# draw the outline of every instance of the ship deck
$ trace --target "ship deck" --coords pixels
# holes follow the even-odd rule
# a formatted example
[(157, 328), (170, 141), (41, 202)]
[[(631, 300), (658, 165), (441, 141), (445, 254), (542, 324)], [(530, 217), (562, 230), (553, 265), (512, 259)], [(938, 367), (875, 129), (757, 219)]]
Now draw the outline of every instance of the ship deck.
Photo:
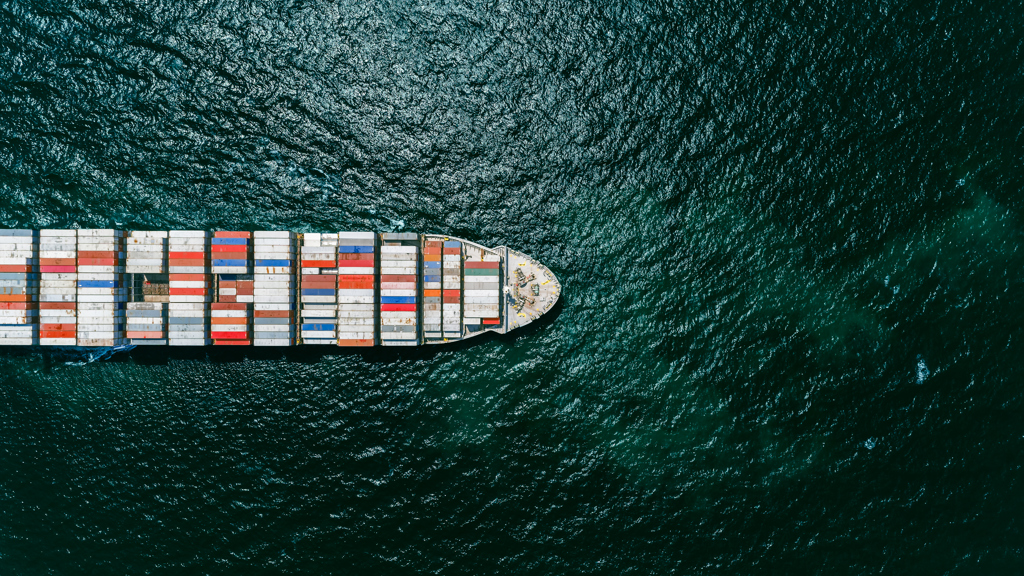
[(275, 346), (318, 345), (355, 346), (409, 346), (443, 344), (493, 332), (503, 334), (531, 323), (553, 308), (561, 293), (561, 285), (550, 269), (528, 255), (502, 246), (493, 249), (465, 239), (435, 234), (350, 232), (297, 234), (285, 231), (224, 231), (0, 230), (0, 345), (107, 347), (130, 345), (204, 346), (208, 345)]

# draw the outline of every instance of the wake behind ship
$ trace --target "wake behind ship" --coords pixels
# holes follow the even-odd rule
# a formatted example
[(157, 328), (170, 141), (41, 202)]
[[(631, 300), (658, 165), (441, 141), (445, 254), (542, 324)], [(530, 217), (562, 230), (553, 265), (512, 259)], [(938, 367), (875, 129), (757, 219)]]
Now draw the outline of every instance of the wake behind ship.
[(413, 346), (458, 341), (489, 332), (504, 333), (529, 323), (554, 307), (562, 287), (549, 269), (528, 256), (503, 246), (492, 248), (449, 236), (409, 233), (340, 232), (298, 234), (287, 231), (123, 231), (108, 229), (70, 230), (0, 230), (0, 345), (34, 346), (117, 347), (139, 345), (198, 346), (214, 345), (257, 346), (333, 345), (346, 347)]

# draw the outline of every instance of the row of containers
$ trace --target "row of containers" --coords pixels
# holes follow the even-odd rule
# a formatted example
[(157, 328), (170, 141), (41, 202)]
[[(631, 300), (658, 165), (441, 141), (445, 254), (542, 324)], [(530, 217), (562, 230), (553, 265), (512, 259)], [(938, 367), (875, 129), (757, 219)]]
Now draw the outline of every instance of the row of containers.
[(224, 231), (0, 230), (0, 345), (51, 345), (114, 346), (122, 344), (187, 346), (218, 345), (289, 346), (303, 344), (410, 346), (456, 340), (501, 325), (500, 253), (442, 236), (397, 233), (348, 232), (297, 234), (285, 231)]

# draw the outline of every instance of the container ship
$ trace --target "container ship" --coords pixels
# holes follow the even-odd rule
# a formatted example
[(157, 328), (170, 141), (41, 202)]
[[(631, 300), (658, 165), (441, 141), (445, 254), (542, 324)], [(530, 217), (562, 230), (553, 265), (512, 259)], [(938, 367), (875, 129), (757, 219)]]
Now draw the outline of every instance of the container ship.
[(416, 346), (460, 341), (489, 332), (503, 333), (528, 324), (550, 310), (560, 297), (561, 287), (553, 272), (533, 258), (506, 247), (489, 248), (460, 238), (432, 234), (359, 232), (295, 233), (288, 231), (124, 231), (109, 229), (0, 230), (0, 345), (49, 346), (119, 349), (136, 346), (271, 346), (330, 345), (343, 347)]

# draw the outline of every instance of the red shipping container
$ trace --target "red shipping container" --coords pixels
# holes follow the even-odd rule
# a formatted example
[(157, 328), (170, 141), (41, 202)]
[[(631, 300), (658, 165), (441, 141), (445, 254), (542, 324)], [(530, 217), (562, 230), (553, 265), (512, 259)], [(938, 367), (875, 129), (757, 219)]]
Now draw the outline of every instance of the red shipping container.
[(174, 295), (184, 296), (185, 295), (207, 295), (207, 289), (201, 288), (169, 288), (169, 294), (173, 296)]
[(28, 265), (0, 265), (0, 273), (10, 273), (31, 272), (34, 266)]
[(172, 251), (168, 253), (168, 259), (204, 259), (206, 255), (204, 251), (190, 252)]
[(368, 281), (360, 282), (338, 282), (338, 290), (355, 289), (365, 290), (374, 288), (374, 284), (372, 280)]
[(244, 303), (211, 303), (210, 308), (212, 310), (226, 310), (243, 311), (247, 309), (248, 304)]
[(416, 311), (418, 305), (414, 304), (380, 304), (380, 311)]
[(0, 302), (0, 310), (31, 310), (38, 309), (38, 305), (35, 303), (9, 302)]
[(495, 269), (499, 268), (499, 262), (488, 262), (472, 261), (468, 261), (464, 263), (466, 269)]
[(40, 330), (39, 337), (42, 338), (76, 338), (76, 330), (62, 331)]
[(237, 303), (237, 296), (231, 295), (219, 295), (218, 297), (220, 302), (225, 303)]
[(76, 330), (76, 323), (44, 323), (40, 325), (40, 329), (45, 330), (59, 331)]
[(251, 232), (243, 231), (214, 231), (214, 238), (251, 238)]
[(261, 310), (254, 310), (254, 317), (259, 318), (291, 318), (292, 311)]
[(168, 277), (169, 281), (206, 281), (209, 277), (205, 274), (184, 274), (177, 273), (173, 274), (169, 274)]
[(444, 248), (443, 250), (443, 254), (448, 255), (461, 255), (461, 249), (459, 248)]
[(333, 260), (301, 260), (301, 267), (310, 268), (332, 268), (336, 266), (336, 262)]
[(246, 339), (250, 336), (245, 332), (233, 332), (211, 331), (209, 336), (213, 339)]
[(72, 302), (40, 302), (39, 305), (39, 309), (54, 310), (77, 310), (77, 304)]
[(0, 302), (30, 302), (35, 299), (35, 295), (27, 295), (19, 294), (15, 295), (9, 294), (0, 294)]
[(126, 334), (126, 338), (137, 339), (157, 339), (165, 337), (162, 332), (148, 331), (127, 331)]
[(40, 265), (55, 266), (72, 266), (76, 264), (75, 258), (40, 258), (39, 261)]
[(78, 258), (78, 266), (118, 266), (118, 258)]
[(211, 252), (215, 253), (232, 252), (237, 252), (244, 253), (248, 251), (248, 245), (211, 245)]
[(67, 266), (63, 265), (57, 266), (46, 266), (40, 265), (40, 272), (45, 273), (73, 273), (77, 271), (77, 266)]
[(461, 290), (455, 289), (445, 289), (444, 292), (444, 296), (447, 297), (457, 297), (461, 296)]
[(86, 259), (91, 258), (118, 258), (119, 255), (117, 251), (79, 251), (77, 255), (78, 259), (80, 260), (84, 258)]
[(445, 296), (442, 299), (443, 303), (457, 304), (460, 303), (461, 299), (457, 296), (453, 297)]
[(331, 289), (336, 287), (337, 283), (335, 282), (308, 281), (303, 280), (302, 285), (302, 289)]
[(491, 325), (500, 324), (500, 320), (497, 318), (492, 318), (488, 319), (482, 319), (482, 323), (486, 325)]
[(337, 342), (339, 346), (374, 346), (374, 340), (370, 339), (339, 339)]
[(252, 344), (251, 340), (245, 339), (243, 340), (214, 340), (213, 345), (250, 345)]

